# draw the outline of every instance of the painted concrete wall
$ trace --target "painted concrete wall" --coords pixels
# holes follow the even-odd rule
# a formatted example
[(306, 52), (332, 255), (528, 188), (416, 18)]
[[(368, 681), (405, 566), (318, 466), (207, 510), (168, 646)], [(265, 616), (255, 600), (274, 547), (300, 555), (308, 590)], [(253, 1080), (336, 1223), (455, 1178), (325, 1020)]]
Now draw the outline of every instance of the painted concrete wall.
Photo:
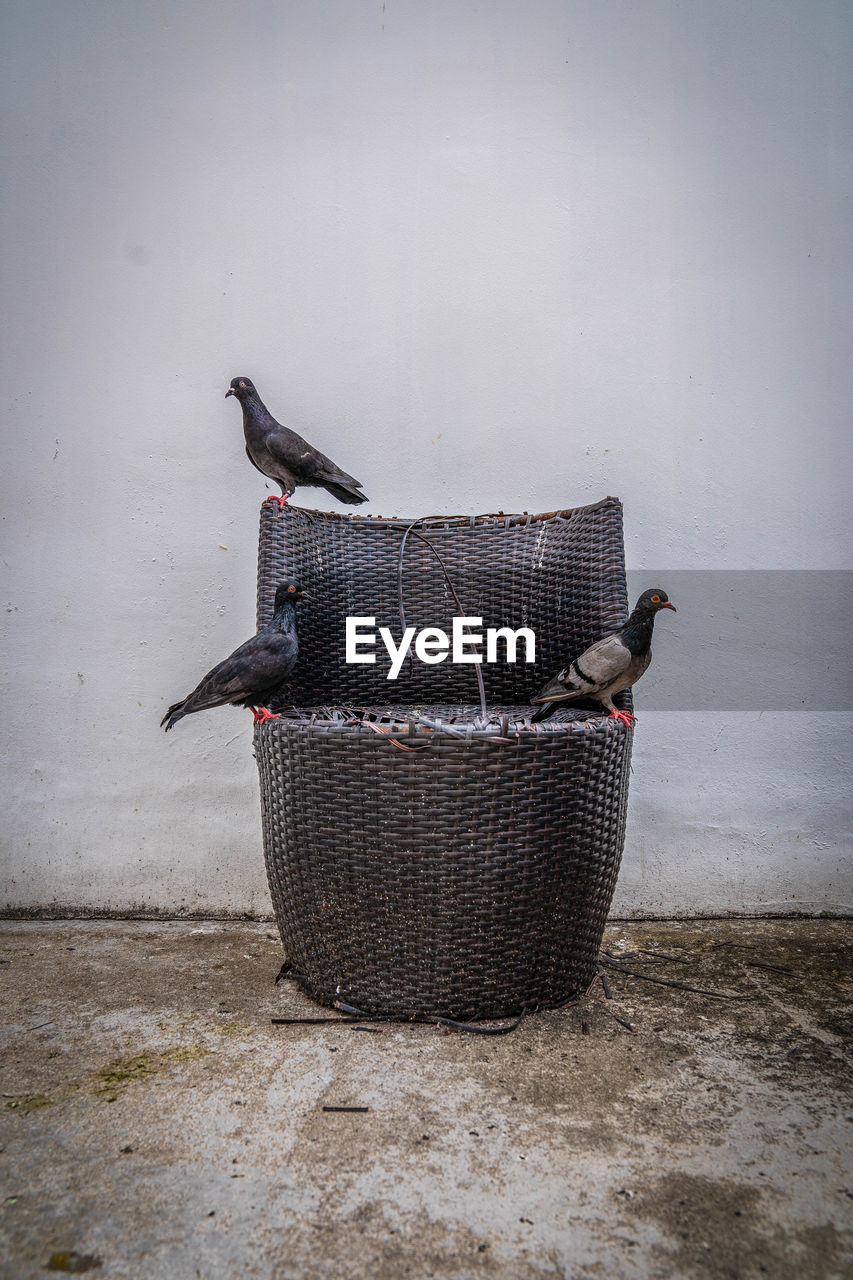
[[(230, 708), (193, 717), (164, 739), (159, 714), (253, 630), (257, 510), (265, 482), (245, 461), (237, 407), (222, 397), (231, 376), (249, 373), (273, 409), (364, 482), (372, 513), (550, 510), (616, 493), (624, 500), (631, 583), (675, 571), (839, 570), (850, 567), (850, 7), (841, 0), (716, 0), (708, 5), (659, 0), (257, 0), (138, 4), (135, 0), (12, 0), (4, 5), (3, 100), (3, 696), (7, 797), (2, 904), (127, 910), (267, 912), (249, 715)], [(699, 625), (696, 600), (658, 628), (655, 668), (639, 691), (629, 835), (615, 909), (622, 913), (841, 911), (849, 904), (849, 716), (799, 699), (797, 670), (814, 668), (813, 621), (766, 628), (766, 664), (791, 663), (791, 706), (664, 707), (653, 696), (688, 643), (701, 673), (718, 619)], [(301, 491), (302, 504), (337, 505), (316, 491)]]

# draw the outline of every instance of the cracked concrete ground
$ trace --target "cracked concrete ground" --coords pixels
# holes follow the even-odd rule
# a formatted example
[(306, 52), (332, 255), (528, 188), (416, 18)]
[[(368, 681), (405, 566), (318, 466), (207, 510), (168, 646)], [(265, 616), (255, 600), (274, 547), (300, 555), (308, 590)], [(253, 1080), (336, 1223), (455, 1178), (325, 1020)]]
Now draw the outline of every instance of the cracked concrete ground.
[[(273, 985), (283, 954), (273, 925), (241, 922), (7, 922), (0, 926), (2, 989), (2, 1275), (22, 1280), (63, 1269), (115, 1280), (354, 1277), (525, 1280), (681, 1280), (828, 1280), (851, 1275), (849, 1235), (853, 1190), (848, 1141), (852, 1107), (844, 1034), (851, 930), (842, 920), (610, 923), (604, 943), (638, 973), (743, 996), (722, 1000), (608, 970), (612, 1000), (598, 986), (580, 1006), (528, 1016), (510, 1036), (483, 1038), (422, 1025), (385, 1024), (369, 1032), (345, 1026), (272, 1026), (269, 1017), (325, 1014), (290, 982)], [(324, 1112), (331, 1105), (368, 1107), (364, 1112)]]

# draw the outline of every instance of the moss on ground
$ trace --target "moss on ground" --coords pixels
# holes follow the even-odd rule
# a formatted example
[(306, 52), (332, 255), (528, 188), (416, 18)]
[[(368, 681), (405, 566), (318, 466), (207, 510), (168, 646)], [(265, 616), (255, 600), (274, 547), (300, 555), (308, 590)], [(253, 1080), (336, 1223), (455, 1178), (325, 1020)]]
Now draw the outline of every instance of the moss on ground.
[(7, 1109), (19, 1112), (21, 1114), (27, 1115), (35, 1111), (53, 1104), (53, 1099), (48, 1095), (33, 1093), (13, 1096), (7, 1100), (5, 1104)]
[(197, 1043), (172, 1047), (159, 1053), (141, 1053), (118, 1058), (100, 1068), (95, 1074), (96, 1092), (108, 1102), (113, 1102), (128, 1085), (164, 1070), (170, 1063), (195, 1061), (211, 1052)]

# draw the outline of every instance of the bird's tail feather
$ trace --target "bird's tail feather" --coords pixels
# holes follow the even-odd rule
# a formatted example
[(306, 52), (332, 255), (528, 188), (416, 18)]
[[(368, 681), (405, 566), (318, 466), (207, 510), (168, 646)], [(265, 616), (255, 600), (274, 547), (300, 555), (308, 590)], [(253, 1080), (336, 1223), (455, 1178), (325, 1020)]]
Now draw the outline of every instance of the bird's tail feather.
[(182, 718), (186, 714), (183, 710), (187, 699), (174, 704), (168, 709), (160, 723), (161, 727), (165, 726), (165, 731), (168, 732), (178, 720)]
[(549, 701), (537, 707), (534, 713), (530, 716), (531, 723), (541, 721), (549, 717), (557, 708), (559, 702), (553, 701)]

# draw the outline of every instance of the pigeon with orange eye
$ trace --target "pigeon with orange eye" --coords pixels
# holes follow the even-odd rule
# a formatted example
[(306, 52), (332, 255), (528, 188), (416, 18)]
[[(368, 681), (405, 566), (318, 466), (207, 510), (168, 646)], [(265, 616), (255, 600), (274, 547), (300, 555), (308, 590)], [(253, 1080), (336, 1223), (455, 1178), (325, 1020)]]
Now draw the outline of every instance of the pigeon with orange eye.
[(280, 485), (282, 497), (271, 497), (268, 501), (278, 502), (280, 513), (297, 486), (321, 487), (342, 503), (354, 505), (369, 501), (361, 489), (361, 484), (291, 429), (278, 422), (268, 411), (249, 377), (237, 377), (232, 380), (224, 396), (237, 398), (242, 407), (244, 433), (247, 457), (257, 469)]
[(635, 684), (647, 669), (651, 661), (651, 643), (655, 617), (661, 609), (676, 610), (666, 593), (657, 587), (643, 592), (624, 627), (596, 642), (571, 662), (531, 701), (538, 708), (531, 717), (532, 722), (544, 720), (560, 706), (584, 699), (596, 700), (608, 710), (610, 714), (630, 726), (636, 718), (628, 712), (613, 707), (612, 697)]
[(179, 720), (189, 714), (227, 704), (247, 707), (253, 712), (255, 725), (278, 717), (265, 705), (286, 681), (296, 662), (299, 648), (296, 627), (296, 604), (303, 596), (302, 588), (296, 582), (282, 582), (276, 589), (273, 618), (252, 637), (211, 670), (188, 696), (170, 707), (160, 723), (167, 731)]

